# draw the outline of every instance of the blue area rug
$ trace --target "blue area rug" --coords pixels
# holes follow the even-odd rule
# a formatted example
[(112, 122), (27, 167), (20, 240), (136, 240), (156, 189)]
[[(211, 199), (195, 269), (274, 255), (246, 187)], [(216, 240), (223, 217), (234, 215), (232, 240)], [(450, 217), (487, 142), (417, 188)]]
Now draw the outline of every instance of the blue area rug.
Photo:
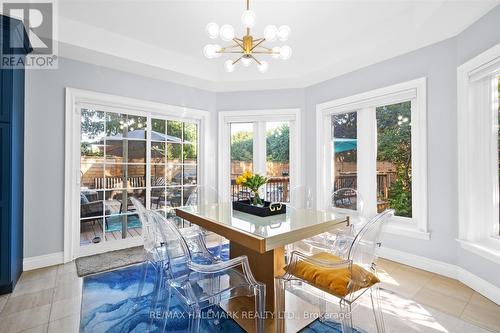
[[(142, 272), (141, 263), (110, 271), (84, 277), (82, 296), (80, 333), (145, 333), (150, 321), (150, 308), (154, 283), (153, 269), (149, 268), (142, 296), (136, 296)], [(218, 306), (213, 306), (203, 311), (201, 322), (200, 331), (204, 333), (221, 332), (241, 333), (246, 332)], [(188, 316), (176, 297), (171, 297), (170, 308), (165, 332), (174, 333), (187, 332), (188, 326)], [(328, 321), (323, 323), (317, 320), (301, 331), (301, 333), (314, 333), (341, 332), (340, 324)], [(218, 254), (226, 261), (229, 257), (229, 246), (226, 244), (221, 247), (210, 248), (211, 252)], [(162, 331), (164, 320), (160, 318), (152, 320), (151, 332), (158, 333)], [(159, 302), (159, 308), (166, 303), (162, 298)]]

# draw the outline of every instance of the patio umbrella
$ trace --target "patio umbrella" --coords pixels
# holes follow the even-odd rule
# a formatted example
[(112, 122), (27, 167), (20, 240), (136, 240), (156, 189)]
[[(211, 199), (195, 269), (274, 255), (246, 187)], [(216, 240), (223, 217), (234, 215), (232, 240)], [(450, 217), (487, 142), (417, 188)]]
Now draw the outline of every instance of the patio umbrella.
[[(165, 142), (165, 141), (178, 143), (182, 142), (181, 138), (176, 137), (155, 131), (151, 131), (151, 141), (158, 141)], [(146, 139), (146, 133), (144, 129), (138, 129), (127, 132), (126, 137), (128, 139)], [(123, 133), (118, 133), (118, 134), (104, 138), (107, 140), (123, 140)]]
[[(142, 149), (133, 149), (126, 152), (123, 151), (123, 148), (128, 146), (118, 142), (118, 141), (122, 141), (124, 137), (123, 133), (119, 133), (114, 135), (103, 138), (100, 142), (100, 146), (104, 147), (104, 139), (107, 141), (107, 151), (109, 155), (123, 156), (127, 155), (127, 158), (138, 158), (145, 157), (144, 155), (146, 152)], [(151, 131), (151, 140), (158, 142), (181, 143), (183, 139), (176, 137), (159, 132)], [(131, 140), (142, 139), (146, 139), (146, 133), (144, 129), (138, 129), (126, 132), (125, 138)], [(139, 142), (135, 142), (134, 145), (135, 146), (139, 145)]]
[(334, 143), (334, 151), (335, 153), (339, 153), (343, 152), (357, 149), (357, 139), (341, 138), (335, 138), (333, 139)]

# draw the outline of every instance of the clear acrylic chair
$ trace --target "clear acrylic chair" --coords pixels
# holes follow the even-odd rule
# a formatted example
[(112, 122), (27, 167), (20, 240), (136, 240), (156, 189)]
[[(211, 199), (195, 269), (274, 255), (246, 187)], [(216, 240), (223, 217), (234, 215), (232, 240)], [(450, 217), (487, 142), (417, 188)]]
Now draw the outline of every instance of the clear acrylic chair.
[(281, 277), (276, 278), (276, 308), (278, 319), (276, 323), (278, 332), (284, 331), (284, 313), (284, 304), (285, 290), (293, 285), (293, 282), (298, 281), (313, 287), (319, 291), (320, 303), (320, 320), (324, 320), (327, 308), (327, 300), (325, 293), (333, 296), (339, 300), (340, 313), (338, 313), (342, 328), (342, 332), (349, 333), (353, 331), (352, 316), (352, 306), (365, 292), (369, 290), (378, 333), (384, 333), (385, 329), (379, 297), (379, 281), (376, 270), (377, 249), (381, 246), (381, 231), (387, 220), (394, 216), (394, 210), (386, 210), (376, 216), (363, 226), (350, 243), (345, 256), (337, 256), (329, 252), (320, 252), (312, 255), (297, 251), (292, 252), (290, 262), (285, 268), (285, 274)]
[(326, 204), (328, 210), (341, 210), (339, 211), (349, 210), (349, 219), (347, 225), (332, 230), (301, 241), (301, 248), (309, 248), (308, 251), (313, 253), (313, 250), (328, 251), (338, 255), (343, 254), (347, 251), (350, 243), (359, 230), (365, 225), (367, 221), (365, 213), (365, 206), (363, 198), (360, 192), (352, 188), (342, 188), (333, 192)]
[(290, 202), (286, 203), (289, 208), (294, 209), (313, 209), (312, 192), (310, 187), (303, 185), (292, 187), (289, 191)]
[[(148, 211), (138, 199), (131, 197), (130, 199), (136, 210), (142, 225), (142, 232), (145, 262), (142, 266), (141, 279), (138, 287), (137, 296), (141, 296), (143, 292), (144, 287), (148, 272), (148, 268), (151, 267), (154, 269), (155, 279), (155, 286), (160, 283), (163, 266), (167, 263), (167, 259), (162, 243), (162, 235), (156, 224), (152, 223)], [(207, 248), (204, 242), (202, 233), (198, 230), (197, 232), (187, 229), (181, 231), (187, 241), (187, 243), (192, 251), (212, 262), (219, 260), (213, 256)]]
[[(208, 186), (197, 186), (191, 193), (188, 198), (186, 202), (186, 206), (204, 205), (205, 206), (214, 204), (223, 203), (224, 201), (215, 188)], [(205, 242), (208, 244), (214, 244), (214, 246), (210, 246), (210, 248), (215, 248), (214, 255), (219, 258), (222, 258), (223, 245), (228, 242), (225, 238), (221, 236), (197, 226), (193, 226), (190, 228), (196, 228), (202, 231), (205, 236)]]
[(137, 296), (142, 296), (144, 285), (146, 280), (148, 268), (150, 266), (154, 269), (155, 277), (155, 283), (159, 283), (160, 278), (159, 275), (162, 269), (161, 267), (164, 263), (165, 258), (160, 243), (161, 235), (154, 225), (149, 220), (147, 210), (144, 206), (138, 199), (131, 197), (130, 199), (135, 208), (140, 220), (142, 227), (142, 232), (144, 255), (144, 263), (142, 266), (141, 280), (138, 287)]
[[(264, 332), (265, 290), (265, 285), (256, 281), (251, 272), (247, 256), (242, 256), (222, 262), (210, 262), (198, 253), (193, 253), (190, 247), (175, 225), (160, 214), (153, 211), (148, 211), (151, 221), (156, 224), (161, 231), (162, 237), (162, 242), (169, 264), (165, 266), (164, 278), (161, 287), (165, 290), (166, 306), (160, 311), (169, 311), (169, 303), (170, 295), (175, 295), (189, 314), (189, 332), (199, 332), (200, 328), (201, 310), (219, 304), (223, 301), (242, 296), (255, 296), (255, 323), (257, 332)], [(169, 316), (165, 316), (164, 328), (167, 323)], [(163, 294), (159, 291), (156, 295)]]
[[(304, 209), (307, 210), (312, 210), (313, 208), (312, 191), (310, 187), (305, 185), (299, 185), (290, 188), (289, 192), (290, 202), (288, 203), (284, 203), (289, 211)], [(293, 250), (297, 247), (301, 248), (302, 245), (300, 241), (295, 243), (287, 244), (285, 247), (285, 257), (287, 261), (288, 261)]]

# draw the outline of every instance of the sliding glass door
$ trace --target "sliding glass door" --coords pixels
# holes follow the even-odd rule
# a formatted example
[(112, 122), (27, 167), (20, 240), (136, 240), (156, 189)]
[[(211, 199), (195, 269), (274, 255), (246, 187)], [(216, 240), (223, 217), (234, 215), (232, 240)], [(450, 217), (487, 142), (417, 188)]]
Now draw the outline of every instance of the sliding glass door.
[(90, 108), (81, 108), (80, 149), (80, 245), (84, 246), (134, 238), (141, 236), (141, 224), (129, 199), (134, 196), (147, 207), (167, 214), (171, 208), (183, 205), (198, 183), (198, 123), (184, 120), (170, 119), (143, 112), (126, 112), (110, 110), (102, 111)]

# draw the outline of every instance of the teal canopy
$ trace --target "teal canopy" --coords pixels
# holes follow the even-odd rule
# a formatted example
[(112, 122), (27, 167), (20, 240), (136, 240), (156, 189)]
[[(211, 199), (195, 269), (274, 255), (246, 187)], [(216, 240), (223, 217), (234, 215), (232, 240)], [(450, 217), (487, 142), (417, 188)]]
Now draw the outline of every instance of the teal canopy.
[(347, 151), (354, 150), (357, 148), (357, 139), (339, 138), (335, 138), (333, 139), (334, 143), (334, 151), (335, 153), (339, 153)]

